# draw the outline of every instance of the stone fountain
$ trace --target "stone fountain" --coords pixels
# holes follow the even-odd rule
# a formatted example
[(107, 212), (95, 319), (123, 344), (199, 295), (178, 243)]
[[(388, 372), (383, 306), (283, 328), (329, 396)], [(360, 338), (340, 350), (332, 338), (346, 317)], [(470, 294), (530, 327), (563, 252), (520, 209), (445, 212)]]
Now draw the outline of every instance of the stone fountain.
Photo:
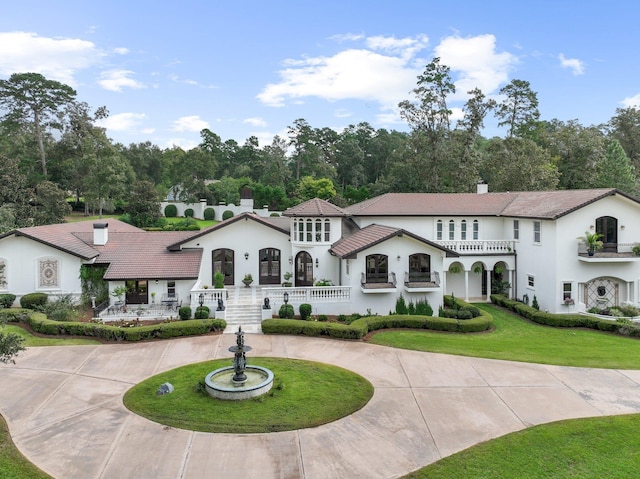
[(256, 397), (264, 394), (270, 390), (273, 384), (274, 375), (272, 371), (266, 368), (252, 365), (247, 365), (245, 352), (251, 351), (251, 347), (244, 344), (244, 333), (240, 326), (236, 333), (236, 345), (230, 347), (229, 351), (234, 353), (233, 365), (215, 370), (208, 374), (205, 379), (205, 386), (209, 395), (215, 398), (227, 400), (241, 400)]

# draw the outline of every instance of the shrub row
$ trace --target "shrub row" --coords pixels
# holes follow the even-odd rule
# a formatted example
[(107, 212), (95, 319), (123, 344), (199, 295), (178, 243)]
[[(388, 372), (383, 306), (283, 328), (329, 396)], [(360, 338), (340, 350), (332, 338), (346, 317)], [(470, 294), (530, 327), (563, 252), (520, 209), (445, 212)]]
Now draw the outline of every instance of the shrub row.
[[(492, 327), (492, 316), (478, 309), (479, 316), (469, 319), (462, 320), (429, 316), (407, 315), (370, 316), (357, 319), (348, 324), (306, 321), (287, 319), (267, 319), (262, 322), (262, 331), (266, 334), (284, 334), (314, 336), (324, 336), (343, 339), (362, 339), (368, 332), (382, 329), (395, 328), (418, 329), (466, 333), (486, 331)], [(458, 300), (461, 307), (471, 306), (463, 301)]]
[[(61, 322), (48, 319), (43, 313), (33, 312), (27, 316), (23, 314), (17, 319), (28, 323), (35, 332), (48, 335), (72, 335), (94, 337), (110, 341), (137, 341), (151, 339), (163, 339), (184, 336), (202, 335), (214, 331), (222, 331), (226, 326), (226, 321), (219, 319), (191, 320), (125, 328), (97, 323), (75, 322)], [(6, 309), (1, 314), (8, 314)], [(21, 313), (15, 313), (17, 317)]]
[(532, 307), (520, 302), (513, 300), (501, 295), (491, 295), (491, 299), (493, 303), (506, 308), (523, 317), (539, 324), (560, 328), (579, 327), (615, 333), (628, 336), (640, 336), (640, 325), (621, 323), (615, 320), (611, 320), (603, 319), (592, 316), (579, 314), (557, 314), (542, 312)]

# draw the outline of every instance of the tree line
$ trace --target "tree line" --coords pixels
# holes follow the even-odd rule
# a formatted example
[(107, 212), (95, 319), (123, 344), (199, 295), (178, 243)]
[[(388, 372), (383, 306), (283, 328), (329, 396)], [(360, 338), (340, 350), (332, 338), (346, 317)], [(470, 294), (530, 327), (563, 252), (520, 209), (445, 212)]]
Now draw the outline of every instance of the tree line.
[[(256, 137), (249, 137), (242, 145), (233, 139), (225, 140), (209, 129), (202, 130), (200, 144), (192, 149), (162, 148), (148, 141), (126, 145), (113, 142), (96, 123), (110, 114), (105, 106), (94, 109), (77, 99), (77, 93), (69, 86), (35, 73), (17, 73), (0, 82), (0, 205), (0, 233), (18, 227), (61, 222), (72, 204), (84, 207), (86, 212), (127, 211), (137, 224), (154, 213), (146, 198), (155, 202), (169, 194), (183, 201), (206, 199), (211, 204), (239, 202), (241, 188), (251, 187), (256, 204), (278, 211), (313, 197), (325, 198), (342, 207), (387, 192), (472, 192), (481, 179), (490, 185), (491, 191), (541, 190), (615, 187), (634, 196), (640, 192), (637, 173), (640, 168), (640, 109), (620, 107), (606, 124), (585, 126), (578, 121), (540, 120), (537, 95), (527, 81), (515, 79), (500, 90), (499, 100), (487, 98), (478, 88), (471, 91), (461, 113), (454, 116), (448, 102), (456, 90), (448, 67), (435, 57), (418, 77), (416, 86), (397, 107), (408, 126), (408, 131), (377, 129), (365, 122), (337, 131), (327, 127), (317, 128), (301, 118), (292, 122), (285, 137), (274, 136), (272, 143), (261, 148)], [(506, 132), (504, 137), (485, 138), (482, 133), (487, 115), (493, 115)]]

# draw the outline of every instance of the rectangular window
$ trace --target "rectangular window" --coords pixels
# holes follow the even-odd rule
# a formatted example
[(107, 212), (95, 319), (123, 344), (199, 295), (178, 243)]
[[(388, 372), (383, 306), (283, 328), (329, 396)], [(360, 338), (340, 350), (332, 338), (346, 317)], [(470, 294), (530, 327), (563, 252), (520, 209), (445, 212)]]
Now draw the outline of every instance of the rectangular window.
[(176, 285), (175, 281), (168, 281), (167, 284), (167, 296), (170, 298), (176, 297)]
[(527, 277), (528, 287), (535, 287), (535, 279), (533, 275), (528, 275)]
[(462, 220), (461, 225), (461, 233), (460, 231), (461, 236), (461, 240), (466, 240), (467, 238), (467, 225), (466, 220)]
[(304, 224), (303, 220), (299, 220), (298, 225), (299, 225), (298, 229), (298, 233), (299, 235), (297, 240), (301, 242), (304, 241)]
[(315, 241), (317, 242), (321, 242), (322, 238), (322, 221), (318, 218), (315, 223)]
[(331, 238), (330, 233), (330, 220), (325, 220), (324, 225), (324, 240), (325, 242), (329, 242)]
[(563, 284), (563, 299), (564, 303), (568, 305), (573, 304), (574, 300), (573, 301), (572, 288), (572, 283), (570, 282), (566, 282), (564, 283)]
[(533, 225), (534, 229), (534, 243), (540, 243), (541, 241), (541, 222), (539, 221), (534, 221)]
[(473, 238), (474, 240), (478, 240), (479, 238), (479, 225), (478, 220), (474, 220), (473, 225)]
[(437, 234), (436, 238), (441, 241), (443, 238), (443, 225), (442, 221), (438, 221), (437, 224)]
[(306, 221), (306, 241), (308, 242), (312, 242), (313, 238), (313, 226), (312, 219), (311, 221), (310, 219)]
[(452, 219), (449, 223), (449, 240), (454, 240), (455, 238), (455, 224), (453, 220)]
[(513, 238), (514, 240), (518, 240), (519, 238), (519, 220), (513, 220)]

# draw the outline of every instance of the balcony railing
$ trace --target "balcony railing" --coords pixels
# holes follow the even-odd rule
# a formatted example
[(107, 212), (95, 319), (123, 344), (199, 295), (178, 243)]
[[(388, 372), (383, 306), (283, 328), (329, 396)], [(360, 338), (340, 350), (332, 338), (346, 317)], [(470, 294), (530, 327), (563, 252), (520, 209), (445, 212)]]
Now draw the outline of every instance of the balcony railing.
[(515, 250), (514, 241), (512, 240), (461, 240), (457, 241), (435, 241), (440, 245), (463, 255), (466, 254), (470, 255), (489, 254), (507, 254), (511, 253)]
[(263, 301), (266, 296), (273, 302), (275, 300), (279, 302), (283, 301), (284, 293), (288, 293), (288, 302), (297, 304), (306, 303), (312, 304), (317, 303), (326, 303), (351, 302), (351, 286), (315, 286), (313, 287), (263, 287), (262, 290)]
[(419, 273), (413, 273), (405, 272), (404, 281), (405, 286), (409, 288), (428, 288), (433, 287), (438, 288), (440, 285), (440, 277), (439, 272)]

